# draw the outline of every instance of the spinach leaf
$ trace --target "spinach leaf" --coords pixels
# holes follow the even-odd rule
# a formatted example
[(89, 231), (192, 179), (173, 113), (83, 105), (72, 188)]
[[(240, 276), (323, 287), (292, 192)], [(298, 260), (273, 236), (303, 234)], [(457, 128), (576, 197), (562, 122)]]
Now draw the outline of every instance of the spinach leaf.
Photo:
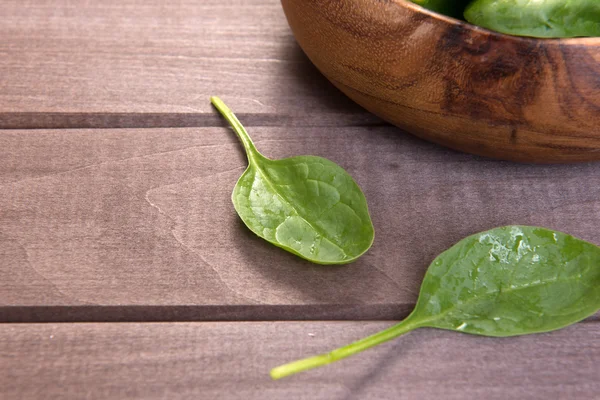
[(466, 8), (464, 15), (467, 21), (476, 25), (506, 34), (546, 38), (574, 37), (587, 36), (600, 36), (600, 1), (595, 0), (476, 0)]
[(411, 0), (412, 2), (430, 10), (449, 16), (456, 18), (462, 18), (463, 11), (467, 5), (471, 0)]
[(244, 128), (232, 111), (218, 97), (212, 97), (211, 102), (230, 123), (244, 146), (250, 164), (236, 184), (232, 196), (234, 207), (241, 218), (251, 231), (273, 244), (312, 262), (320, 264), (344, 264), (354, 261), (369, 249), (374, 239), (374, 231), (364, 194), (349, 174), (338, 165), (324, 158), (313, 156), (300, 156), (277, 160), (271, 160), (260, 154)]
[(600, 247), (565, 234), (541, 228), (524, 226), (509, 226), (495, 229), (467, 237), (437, 257), (430, 266), (425, 276), (415, 309), (405, 320), (392, 327), (349, 345), (325, 354), (290, 363), (273, 369), (270, 375), (275, 379), (334, 362), (418, 328), (431, 327), (489, 336), (510, 336), (544, 332), (558, 329), (579, 321), (600, 310)]

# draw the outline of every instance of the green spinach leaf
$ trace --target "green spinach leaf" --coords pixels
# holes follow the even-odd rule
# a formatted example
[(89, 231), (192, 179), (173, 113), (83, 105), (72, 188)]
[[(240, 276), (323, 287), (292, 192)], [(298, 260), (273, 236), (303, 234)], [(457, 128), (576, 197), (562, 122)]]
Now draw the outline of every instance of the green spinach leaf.
[(271, 371), (271, 377), (278, 379), (305, 370), (331, 363), (421, 327), (431, 327), (489, 336), (514, 336), (556, 330), (581, 320), (600, 310), (600, 248), (592, 244), (562, 233), (541, 228), (524, 226), (509, 226), (495, 229), (467, 237), (437, 257), (430, 266), (425, 276), (415, 309), (405, 320), (388, 329), (331, 352), (277, 367)]
[(312, 262), (320, 264), (344, 264), (354, 261), (369, 249), (374, 239), (374, 231), (364, 194), (349, 174), (336, 164), (324, 158), (313, 156), (300, 156), (277, 160), (271, 160), (259, 153), (245, 129), (230, 109), (218, 97), (212, 97), (211, 102), (231, 124), (244, 146), (250, 164), (236, 184), (232, 196), (234, 207), (241, 218), (251, 231), (273, 244)]
[(515, 35), (545, 38), (577, 37), (586, 36), (600, 36), (600, 1), (595, 0), (474, 0), (466, 9), (464, 15), (467, 22), (486, 28), (503, 33)]

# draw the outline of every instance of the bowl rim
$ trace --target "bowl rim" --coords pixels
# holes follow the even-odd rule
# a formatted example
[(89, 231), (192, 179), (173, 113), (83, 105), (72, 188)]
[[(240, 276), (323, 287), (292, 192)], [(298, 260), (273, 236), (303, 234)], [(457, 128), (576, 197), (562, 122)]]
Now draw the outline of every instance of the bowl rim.
[(526, 44), (537, 43), (535, 44), (543, 43), (553, 45), (588, 46), (600, 47), (600, 37), (585, 37), (563, 38), (541, 38), (506, 34), (478, 26), (465, 21), (461, 20), (435, 12), (409, 0), (392, 0), (387, 3), (401, 7), (410, 9), (417, 13), (424, 14), (433, 19), (449, 26), (459, 26), (465, 29), (475, 31), (479, 33), (487, 35), (497, 40), (509, 40)]

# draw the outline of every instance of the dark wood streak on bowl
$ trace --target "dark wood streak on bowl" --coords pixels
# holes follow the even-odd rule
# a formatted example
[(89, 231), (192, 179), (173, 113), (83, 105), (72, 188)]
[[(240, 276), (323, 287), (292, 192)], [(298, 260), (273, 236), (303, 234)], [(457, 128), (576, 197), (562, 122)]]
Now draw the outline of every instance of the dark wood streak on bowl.
[(405, 0), (281, 0), (290, 25), (298, 42), (310, 59), (331, 82), (356, 102), (375, 114), (409, 132), (428, 140), (459, 150), (491, 157), (516, 161), (550, 163), (600, 160), (600, 38), (545, 40), (516, 37), (494, 33), (457, 20), (433, 13)]

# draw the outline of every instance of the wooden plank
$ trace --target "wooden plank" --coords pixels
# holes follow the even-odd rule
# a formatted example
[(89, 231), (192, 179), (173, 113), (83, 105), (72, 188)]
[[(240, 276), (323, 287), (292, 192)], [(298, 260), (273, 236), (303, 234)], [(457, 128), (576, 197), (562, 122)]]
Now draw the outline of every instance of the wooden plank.
[(7, 399), (104, 399), (108, 398), (129, 399), (234, 399), (395, 399), (444, 400), (567, 399), (588, 400), (597, 399), (600, 388), (597, 369), (600, 362), (600, 329), (597, 323), (584, 323), (549, 334), (500, 339), (423, 329), (324, 368), (307, 372), (278, 381), (270, 381), (268, 370), (282, 363), (330, 350), (386, 327), (389, 322), (251, 323), (75, 324), (0, 324), (0, 394)]
[(376, 230), (376, 240), (370, 252), (349, 266), (326, 267), (309, 264), (255, 237), (239, 220), (230, 202), (230, 193), (247, 162), (233, 133), (225, 128), (166, 129), (0, 131), (0, 321), (81, 321), (253, 319), (350, 319), (403, 318), (413, 307), (424, 271), (435, 256), (465, 236), (497, 226), (515, 223), (548, 226), (600, 244), (600, 163), (565, 166), (535, 166), (493, 161), (451, 151), (398, 133), (392, 127), (373, 128), (252, 128), (257, 145), (266, 155), (276, 158), (309, 153), (326, 157), (345, 167), (365, 190)]
[(380, 121), (351, 102), (321, 76), (295, 43), (278, 0), (189, 0), (166, 3), (161, 0), (113, 0), (98, 2), (4, 0), (0, 14), (0, 128), (139, 127), (178, 127), (219, 125), (209, 103), (209, 96), (222, 96), (237, 113), (244, 115), (248, 125), (296, 124), (327, 125), (375, 123)]

